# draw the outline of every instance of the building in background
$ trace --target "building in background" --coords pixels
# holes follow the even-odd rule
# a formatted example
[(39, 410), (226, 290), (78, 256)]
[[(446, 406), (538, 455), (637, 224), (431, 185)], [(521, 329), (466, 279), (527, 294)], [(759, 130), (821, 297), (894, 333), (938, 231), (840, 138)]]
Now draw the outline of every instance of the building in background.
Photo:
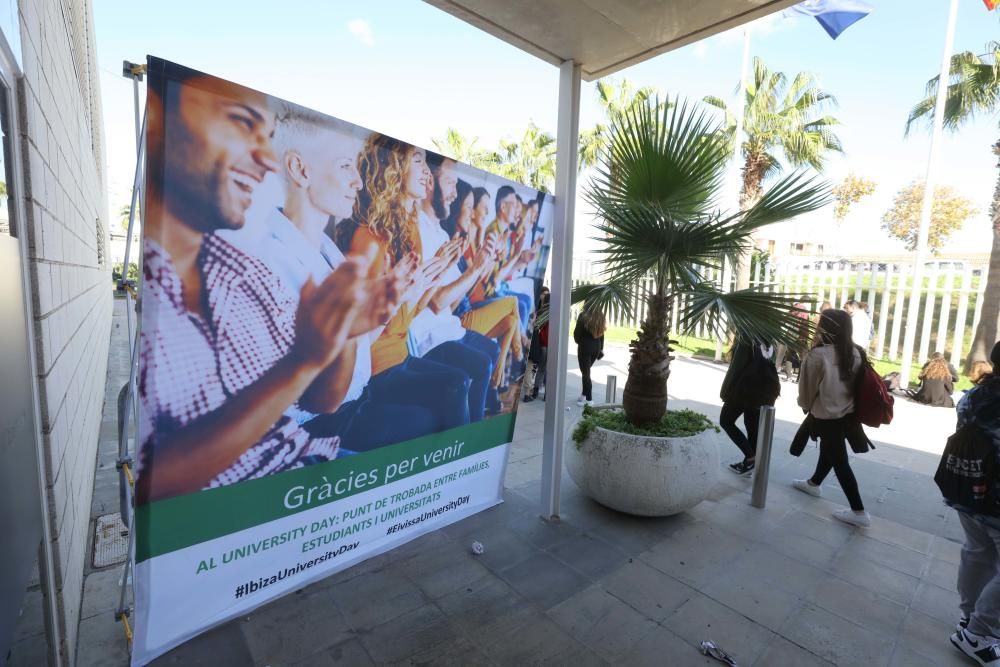
[(14, 638), (13, 627), (23, 607), (43, 607), (49, 656), (38, 656), (33, 664), (73, 665), (90, 531), (90, 510), (98, 436), (101, 428), (112, 304), (108, 255), (108, 225), (102, 122), (91, 0), (0, 0), (0, 126), (2, 130), (3, 223), (0, 227), (0, 306), (5, 342), (1, 348), (0, 447), (0, 529), (5, 545), (0, 551), (0, 655), (16, 657), (25, 638)]

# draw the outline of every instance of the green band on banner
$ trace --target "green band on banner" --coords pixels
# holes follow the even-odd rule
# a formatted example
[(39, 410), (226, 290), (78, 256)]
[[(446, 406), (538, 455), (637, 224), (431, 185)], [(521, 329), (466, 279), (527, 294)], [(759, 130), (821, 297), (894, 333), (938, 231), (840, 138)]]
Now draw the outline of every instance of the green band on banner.
[(372, 451), (232, 485), (166, 499), (137, 507), (135, 519), (136, 535), (136, 563), (317, 507), (406, 478), (444, 464), (482, 452), (511, 441), (515, 414), (511, 413)]

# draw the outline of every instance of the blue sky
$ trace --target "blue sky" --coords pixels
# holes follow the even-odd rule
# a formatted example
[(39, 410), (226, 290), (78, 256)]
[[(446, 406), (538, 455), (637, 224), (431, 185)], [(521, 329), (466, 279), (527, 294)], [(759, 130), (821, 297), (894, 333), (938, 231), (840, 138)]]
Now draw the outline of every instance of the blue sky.
[[(141, 61), (148, 53), (221, 76), (423, 146), (452, 126), (488, 145), (519, 135), (529, 121), (555, 132), (558, 70), (418, 0), (397, 0), (316, 2), (303, 0), (140, 3), (106, 0), (94, 4), (109, 165), (111, 211), (126, 203), (135, 165), (131, 83), (120, 75), (122, 59)], [(901, 244), (887, 240), (877, 224), (896, 191), (925, 172), (930, 131), (902, 136), (906, 116), (940, 66), (948, 0), (872, 0), (876, 10), (834, 41), (810, 18), (773, 16), (756, 23), (752, 29), (751, 54), (762, 57), (770, 68), (787, 72), (812, 71), (840, 103), (833, 113), (843, 122), (839, 132), (847, 153), (831, 160), (824, 176), (835, 182), (852, 170), (878, 182), (876, 194), (857, 208), (834, 236), (887, 252), (902, 251)], [(712, 94), (732, 99), (738, 81), (742, 51), (742, 32), (731, 31), (630, 68), (615, 76), (693, 99)], [(998, 171), (989, 147), (1000, 135), (996, 116), (977, 120), (957, 134), (946, 134), (941, 153), (941, 181), (973, 200), (980, 211), (955, 238), (950, 250), (986, 252), (989, 242), (987, 211)], [(989, 15), (980, 0), (961, 0), (954, 50), (980, 50), (1000, 33), (1000, 10)], [(831, 235), (832, 216), (828, 209), (786, 227), (783, 233), (803, 237)], [(592, 84), (584, 84), (581, 129), (601, 120)]]

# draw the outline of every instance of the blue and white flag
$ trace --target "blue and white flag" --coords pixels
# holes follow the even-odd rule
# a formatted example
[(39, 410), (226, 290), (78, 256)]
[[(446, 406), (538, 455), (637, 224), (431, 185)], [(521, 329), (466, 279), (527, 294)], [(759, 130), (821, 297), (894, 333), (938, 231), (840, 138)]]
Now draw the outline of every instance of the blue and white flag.
[(860, 0), (806, 0), (782, 12), (784, 17), (799, 15), (811, 16), (815, 18), (831, 37), (835, 39), (849, 27), (866, 16), (873, 10), (873, 6)]

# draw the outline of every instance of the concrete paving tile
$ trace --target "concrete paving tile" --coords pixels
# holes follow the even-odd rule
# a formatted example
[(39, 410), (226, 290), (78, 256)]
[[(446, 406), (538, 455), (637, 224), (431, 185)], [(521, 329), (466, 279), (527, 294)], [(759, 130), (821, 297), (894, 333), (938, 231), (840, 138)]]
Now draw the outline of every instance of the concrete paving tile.
[[(386, 663), (393, 666), (402, 666), (425, 667), (431, 665), (435, 667), (491, 667), (496, 664), (487, 656), (485, 652), (466, 639), (460, 637), (453, 641), (439, 644), (430, 648), (419, 651), (398, 661)], [(343, 665), (352, 665), (353, 663), (344, 662)]]
[(706, 524), (699, 524), (679, 531), (674, 535), (659, 542), (650, 550), (641, 554), (639, 558), (654, 568), (696, 588), (706, 585), (715, 580), (720, 572), (755, 546), (753, 542)]
[(517, 516), (505, 524), (507, 528), (520, 538), (539, 549), (547, 550), (564, 543), (580, 535), (580, 529), (572, 524), (562, 520), (548, 521), (541, 518), (537, 512), (526, 512)]
[(586, 588), (589, 583), (587, 579), (565, 564), (546, 553), (539, 552), (515, 566), (502, 572), (501, 577), (518, 593), (544, 610), (551, 608)]
[(551, 664), (556, 665), (576, 664), (575, 660), (580, 660), (584, 664), (605, 664), (604, 660), (561, 628), (551, 619), (538, 610), (518, 615), (520, 622), (516, 625), (509, 625), (479, 636), (479, 645), (490, 658), (501, 665)]
[(818, 587), (810, 597), (811, 604), (865, 627), (881, 633), (886, 636), (895, 636), (907, 611), (905, 606), (842, 580), (829, 578)]
[(429, 601), (417, 586), (400, 574), (383, 570), (376, 575), (356, 577), (327, 589), (336, 605), (351, 628), (360, 629), (378, 626), (402, 614), (423, 606)]
[(458, 638), (458, 632), (449, 619), (436, 605), (429, 604), (400, 615), (385, 623), (373, 628), (365, 628), (360, 637), (361, 642), (376, 664), (383, 664), (401, 661), (416, 653), (423, 651), (430, 651), (443, 644), (450, 644)]
[(959, 596), (954, 585), (946, 589), (925, 581), (920, 584), (912, 603), (912, 609), (923, 613), (942, 622), (946, 626), (954, 621), (959, 615)]
[(860, 587), (904, 605), (909, 605), (911, 601), (919, 583), (918, 579), (879, 564), (859, 558), (838, 555), (831, 568), (832, 572), (839, 577)]
[[(44, 634), (36, 634), (19, 639), (13, 642), (6, 657), (5, 667), (34, 667), (47, 664), (47, 641)], [(92, 647), (83, 657), (90, 662), (79, 661), (77, 665), (93, 665), (102, 664), (94, 661), (97, 656), (93, 655)], [(126, 664), (128, 659), (127, 651), (125, 651), (118, 664)], [(80, 637), (81, 645), (84, 641), (84, 637)], [(110, 661), (103, 664), (112, 664)]]
[(248, 619), (239, 623), (247, 645), (255, 659), (261, 663), (294, 662), (351, 637), (350, 625), (338, 609), (330, 592), (325, 589), (314, 592), (305, 591), (288, 595), (250, 613)]
[(482, 578), (490, 572), (477, 561), (477, 557), (468, 549), (456, 542), (450, 542), (430, 549), (398, 565), (398, 570), (403, 573), (431, 599), (437, 599)]
[(829, 568), (839, 552), (840, 548), (802, 535), (777, 532), (770, 536), (769, 543), (772, 549), (791, 558), (822, 569)]
[[(128, 664), (129, 656), (127, 643), (120, 623), (111, 615), (97, 615), (82, 621), (79, 626), (76, 662), (76, 667), (119, 667)], [(177, 664), (169, 661), (167, 655), (151, 663), (155, 666)], [(234, 646), (233, 653), (239, 652), (243, 655), (249, 655), (244, 643), (241, 647)], [(173, 650), (176, 652), (184, 650), (184, 645)], [(26, 663), (34, 665), (46, 664), (44, 662)]]
[(118, 605), (120, 593), (120, 583), (122, 572), (122, 566), (115, 566), (108, 569), (93, 572), (86, 576), (84, 586), (84, 592), (81, 610), (81, 620), (100, 614), (113, 614)]
[(774, 667), (778, 666), (799, 667), (833, 667), (834, 664), (813, 653), (777, 635), (757, 660), (753, 662), (754, 667)]
[(587, 534), (580, 534), (565, 541), (549, 549), (548, 553), (570, 566), (575, 570), (591, 580), (597, 580), (617, 569), (629, 559), (625, 553), (606, 543)]
[[(254, 664), (254, 658), (243, 638), (239, 621), (232, 621), (196, 637), (150, 663), (151, 667), (241, 667)], [(126, 662), (115, 663), (120, 666)]]
[(44, 622), (44, 598), (41, 589), (27, 591), (22, 601), (18, 617), (16, 621), (12, 642), (40, 635), (44, 635), (45, 631)]
[(767, 541), (769, 535), (776, 531), (779, 526), (781, 517), (787, 514), (788, 510), (777, 507), (762, 510), (745, 503), (724, 503), (718, 503), (707, 519), (714, 525), (720, 527), (734, 534), (755, 541)]
[(961, 551), (964, 540), (955, 541), (936, 536), (932, 544), (931, 554), (935, 559), (939, 559), (952, 564), (958, 565), (960, 562)]
[(807, 606), (790, 618), (787, 625), (781, 632), (782, 636), (810, 652), (838, 665), (886, 665), (892, 653), (892, 643), (885, 641), (885, 637), (881, 634), (854, 624), (818, 607)]
[(904, 645), (900, 642), (897, 646), (895, 652), (889, 662), (889, 667), (968, 667), (970, 663), (967, 657), (956, 649), (951, 648), (951, 655), (930, 657), (917, 651), (909, 646)]
[(957, 613), (950, 624), (945, 624), (918, 611), (910, 610), (905, 618), (897, 636), (895, 663), (901, 666), (910, 664), (903, 661), (906, 656), (913, 654), (921, 656), (931, 664), (942, 667), (953, 665), (957, 666), (970, 664), (967, 658), (953, 647), (949, 640), (950, 634), (954, 632), (954, 625), (958, 617)]
[(955, 589), (957, 585), (958, 564), (942, 560), (932, 559), (924, 576), (924, 580), (936, 586), (946, 589)]
[(835, 522), (831, 517), (821, 518), (802, 511), (794, 511), (789, 513), (780, 520), (779, 531), (811, 538), (837, 548), (843, 547), (848, 541), (853, 533), (853, 529), (839, 522)]
[(436, 605), (451, 619), (452, 624), (468, 635), (474, 637), (488, 637), (495, 633), (504, 633), (508, 628), (520, 625), (525, 613), (537, 614), (537, 610), (505, 582), (494, 575), (490, 575), (436, 601)]
[(661, 621), (694, 596), (696, 590), (636, 559), (631, 562), (627, 562), (603, 580), (602, 584), (607, 591), (631, 607), (655, 621)]
[(548, 612), (549, 617), (576, 639), (590, 647), (594, 652), (612, 663), (619, 663), (643, 637), (657, 627), (656, 623), (598, 586), (592, 586), (557, 605)]
[(747, 577), (743, 572), (737, 573), (720, 574), (718, 579), (699, 590), (705, 595), (740, 613), (749, 619), (773, 631), (779, 630), (784, 624), (789, 615), (794, 613), (804, 604), (805, 594), (798, 594), (786, 591), (769, 581), (756, 577)]
[(473, 540), (480, 541), (484, 547), (484, 553), (477, 557), (477, 562), (491, 571), (497, 573), (517, 565), (540, 551), (512, 530), (502, 525), (500, 526), (485, 527), (456, 540), (460, 539), (462, 544), (470, 545)]
[(763, 545), (756, 545), (742, 555), (720, 574), (733, 574), (746, 580), (759, 579), (781, 590), (803, 597), (808, 596), (828, 575), (821, 569), (782, 554), (775, 550)]
[(890, 568), (918, 578), (923, 575), (930, 561), (930, 555), (875, 539), (859, 533), (852, 536), (841, 552), (841, 556), (845, 558), (860, 558), (884, 565)]
[(770, 630), (720, 603), (702, 594), (696, 594), (673, 614), (663, 621), (661, 625), (691, 645), (698, 646), (702, 640), (713, 640), (730, 653), (735, 653), (740, 664), (751, 664), (760, 655), (775, 636)]
[(347, 665), (361, 667), (372, 666), (376, 664), (371, 658), (358, 639), (349, 639), (305, 658), (295, 663), (291, 663), (291, 667), (335, 667), (339, 665)]
[(665, 628), (658, 626), (635, 645), (633, 649), (619, 664), (631, 667), (662, 667), (666, 665), (673, 667), (703, 667), (720, 664), (713, 659), (703, 655), (697, 647), (685, 641)]
[(904, 547), (926, 554), (930, 554), (930, 549), (934, 538), (931, 534), (889, 521), (873, 517), (871, 527), (865, 530), (866, 536), (877, 540)]

